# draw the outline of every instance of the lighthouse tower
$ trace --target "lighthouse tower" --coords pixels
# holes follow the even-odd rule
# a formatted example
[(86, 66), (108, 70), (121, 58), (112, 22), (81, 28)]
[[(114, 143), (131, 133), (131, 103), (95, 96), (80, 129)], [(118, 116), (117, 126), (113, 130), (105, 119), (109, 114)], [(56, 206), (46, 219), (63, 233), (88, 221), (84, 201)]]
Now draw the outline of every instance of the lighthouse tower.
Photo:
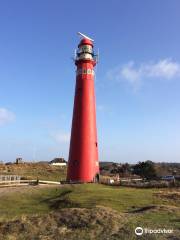
[(74, 106), (72, 123), (71, 136), (68, 164), (67, 177), (67, 181), (72, 182), (95, 182), (99, 180), (99, 173), (98, 150), (97, 132), (96, 125), (96, 116), (95, 101), (94, 78), (94, 68), (96, 64), (96, 57), (93, 50), (93, 40), (83, 34), (79, 33), (82, 38), (78, 46), (75, 58), (75, 65), (77, 66), (76, 75), (76, 82), (74, 102)]

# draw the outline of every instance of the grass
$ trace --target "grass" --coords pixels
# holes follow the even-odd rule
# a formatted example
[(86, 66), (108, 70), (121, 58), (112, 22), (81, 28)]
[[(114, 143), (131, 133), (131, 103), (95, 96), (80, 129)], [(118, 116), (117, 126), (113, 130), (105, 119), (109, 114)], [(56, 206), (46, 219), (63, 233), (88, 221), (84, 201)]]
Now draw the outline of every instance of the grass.
[(23, 214), (33, 214), (38, 213), (36, 214), (46, 213), (50, 211), (50, 209), (48, 205), (44, 200), (52, 197), (55, 198), (58, 196), (60, 191), (57, 191), (56, 188), (47, 188), (39, 189), (36, 187), (27, 187), (25, 192), (20, 190), (21, 191), (10, 192), (0, 197), (0, 220), (7, 220), (21, 216)]
[(127, 188), (113, 187), (101, 185), (92, 185), (86, 184), (88, 185), (81, 185), (77, 187), (75, 187), (73, 191), (70, 195), (73, 201), (78, 202), (83, 206), (86, 207), (91, 207), (94, 205), (101, 205), (113, 208), (114, 209), (120, 211), (126, 211), (132, 206), (137, 206), (137, 202), (139, 207), (144, 206), (148, 204), (153, 201), (152, 192), (152, 190), (147, 189), (146, 191), (139, 189)]
[[(116, 187), (94, 184), (83, 184), (79, 185), (66, 185), (58, 187), (48, 187), (44, 188), (34, 187), (27, 187), (26, 190), (19, 190), (19, 192), (13, 191), (0, 196), (0, 221), (8, 221), (13, 218), (14, 219), (20, 218), (22, 215), (31, 216), (35, 214), (41, 216), (57, 211), (61, 212), (62, 210), (67, 208), (72, 209), (76, 208), (87, 209), (90, 211), (97, 208), (97, 206), (103, 206), (107, 209), (113, 209), (119, 214), (124, 216), (123, 224), (123, 226), (118, 233), (118, 237), (123, 236), (123, 239), (135, 239), (134, 230), (137, 226), (153, 228), (171, 228), (176, 229), (180, 228), (179, 219), (180, 219), (179, 202), (168, 199), (157, 197), (157, 193), (161, 190), (157, 189), (139, 189), (123, 187)], [(78, 230), (78, 234), (92, 230), (81, 228), (82, 231)], [(159, 236), (158, 239), (167, 239), (163, 236)], [(170, 190), (164, 189), (163, 193)], [(145, 239), (157, 239), (150, 237)], [(121, 239), (116, 237), (113, 239)], [(113, 225), (116, 222), (115, 219)], [(101, 223), (102, 225), (106, 223)]]

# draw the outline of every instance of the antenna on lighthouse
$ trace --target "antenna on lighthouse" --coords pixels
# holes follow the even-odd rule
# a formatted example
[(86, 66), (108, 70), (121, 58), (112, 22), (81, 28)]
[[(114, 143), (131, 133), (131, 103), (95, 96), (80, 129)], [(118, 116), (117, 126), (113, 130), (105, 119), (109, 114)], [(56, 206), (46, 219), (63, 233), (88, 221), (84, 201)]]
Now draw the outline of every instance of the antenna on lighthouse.
[(99, 61), (99, 49), (98, 47), (97, 56), (97, 64)]
[(94, 41), (94, 40), (90, 38), (84, 34), (83, 34), (80, 32), (77, 33), (77, 34), (85, 38), (91, 40), (89, 41)]

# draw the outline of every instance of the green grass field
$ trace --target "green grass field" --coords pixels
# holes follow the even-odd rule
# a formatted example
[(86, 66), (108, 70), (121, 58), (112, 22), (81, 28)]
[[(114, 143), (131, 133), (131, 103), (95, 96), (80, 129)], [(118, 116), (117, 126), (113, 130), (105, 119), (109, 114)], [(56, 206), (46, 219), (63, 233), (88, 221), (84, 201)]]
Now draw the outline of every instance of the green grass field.
[[(58, 187), (28, 187), (16, 190), (0, 193), (0, 221), (15, 221), (24, 217), (26, 218), (34, 216), (41, 217), (49, 216), (48, 214), (58, 213), (66, 214), (61, 211), (67, 210), (67, 214), (74, 209), (87, 209), (94, 212), (102, 211), (102, 213), (98, 215), (105, 214), (102, 220), (101, 217), (98, 221), (96, 216), (93, 217), (97, 220), (96, 224), (91, 226), (82, 228), (82, 225), (71, 233), (71, 237), (66, 238), (72, 227), (68, 228), (67, 224), (62, 223), (68, 230), (63, 233), (59, 239), (82, 239), (77, 237), (80, 236), (84, 239), (91, 239), (92, 236), (99, 237), (96, 239), (102, 239), (103, 234), (99, 235), (101, 231), (101, 228), (105, 230), (108, 226), (108, 222), (100, 222), (106, 219), (109, 223), (112, 229), (119, 229), (115, 235), (108, 233), (112, 236), (106, 239), (137, 239), (134, 230), (137, 226), (152, 228), (161, 228), (174, 229), (174, 239), (178, 239), (180, 228), (180, 212), (179, 208), (180, 204), (177, 196), (178, 190), (156, 189), (140, 189), (121, 187), (114, 187), (97, 184), (84, 184), (80, 185), (66, 185)], [(147, 235), (140, 239), (168, 239), (169, 236), (162, 235)], [(87, 212), (85, 216), (84, 212), (84, 218), (89, 218), (92, 214), (92, 212)], [(116, 222), (118, 215), (122, 218)], [(100, 226), (96, 233), (96, 226)], [(102, 206), (104, 207), (104, 210), (99, 210)], [(55, 221), (53, 217), (49, 222)], [(111, 208), (116, 211), (111, 212)], [(107, 220), (109, 216), (111, 216), (110, 220)], [(93, 220), (92, 216), (89, 221)], [(13, 236), (12, 232), (9, 236)], [(79, 217), (81, 218), (82, 212)], [(79, 212), (77, 212), (78, 217)], [(23, 240), (24, 235), (22, 235)]]

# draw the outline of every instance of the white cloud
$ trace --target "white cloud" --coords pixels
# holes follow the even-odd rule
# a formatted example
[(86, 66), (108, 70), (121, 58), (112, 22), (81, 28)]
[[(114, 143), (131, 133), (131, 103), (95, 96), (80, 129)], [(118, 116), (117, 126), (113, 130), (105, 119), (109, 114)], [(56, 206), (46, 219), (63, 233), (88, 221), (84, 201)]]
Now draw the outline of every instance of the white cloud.
[(122, 66), (117, 67), (109, 71), (107, 75), (109, 79), (114, 79), (118, 81), (122, 81), (124, 80), (128, 82), (135, 87), (139, 86), (139, 85), (143, 80), (152, 78), (171, 79), (175, 78), (180, 76), (180, 63), (173, 61), (172, 60), (167, 58), (168, 59), (163, 59), (157, 62), (143, 63), (139, 65), (139, 67), (135, 65), (136, 64), (132, 61)]
[(0, 108), (0, 126), (2, 126), (11, 122), (15, 119), (15, 115), (14, 113), (10, 111), (5, 108)]
[(53, 139), (58, 143), (69, 143), (70, 139), (70, 133), (67, 133), (59, 131), (60, 132), (55, 132), (50, 134)]
[(139, 79), (141, 75), (141, 69), (135, 69), (134, 66), (134, 62), (130, 61), (132, 62), (130, 62), (122, 67), (120, 71), (120, 74), (131, 83), (137, 82)]
[(148, 64), (142, 65), (141, 70), (145, 77), (147, 75), (149, 77), (157, 77), (169, 79), (176, 78), (174, 77), (180, 76), (180, 63), (176, 62), (174, 62), (170, 59), (164, 59), (154, 64)]

